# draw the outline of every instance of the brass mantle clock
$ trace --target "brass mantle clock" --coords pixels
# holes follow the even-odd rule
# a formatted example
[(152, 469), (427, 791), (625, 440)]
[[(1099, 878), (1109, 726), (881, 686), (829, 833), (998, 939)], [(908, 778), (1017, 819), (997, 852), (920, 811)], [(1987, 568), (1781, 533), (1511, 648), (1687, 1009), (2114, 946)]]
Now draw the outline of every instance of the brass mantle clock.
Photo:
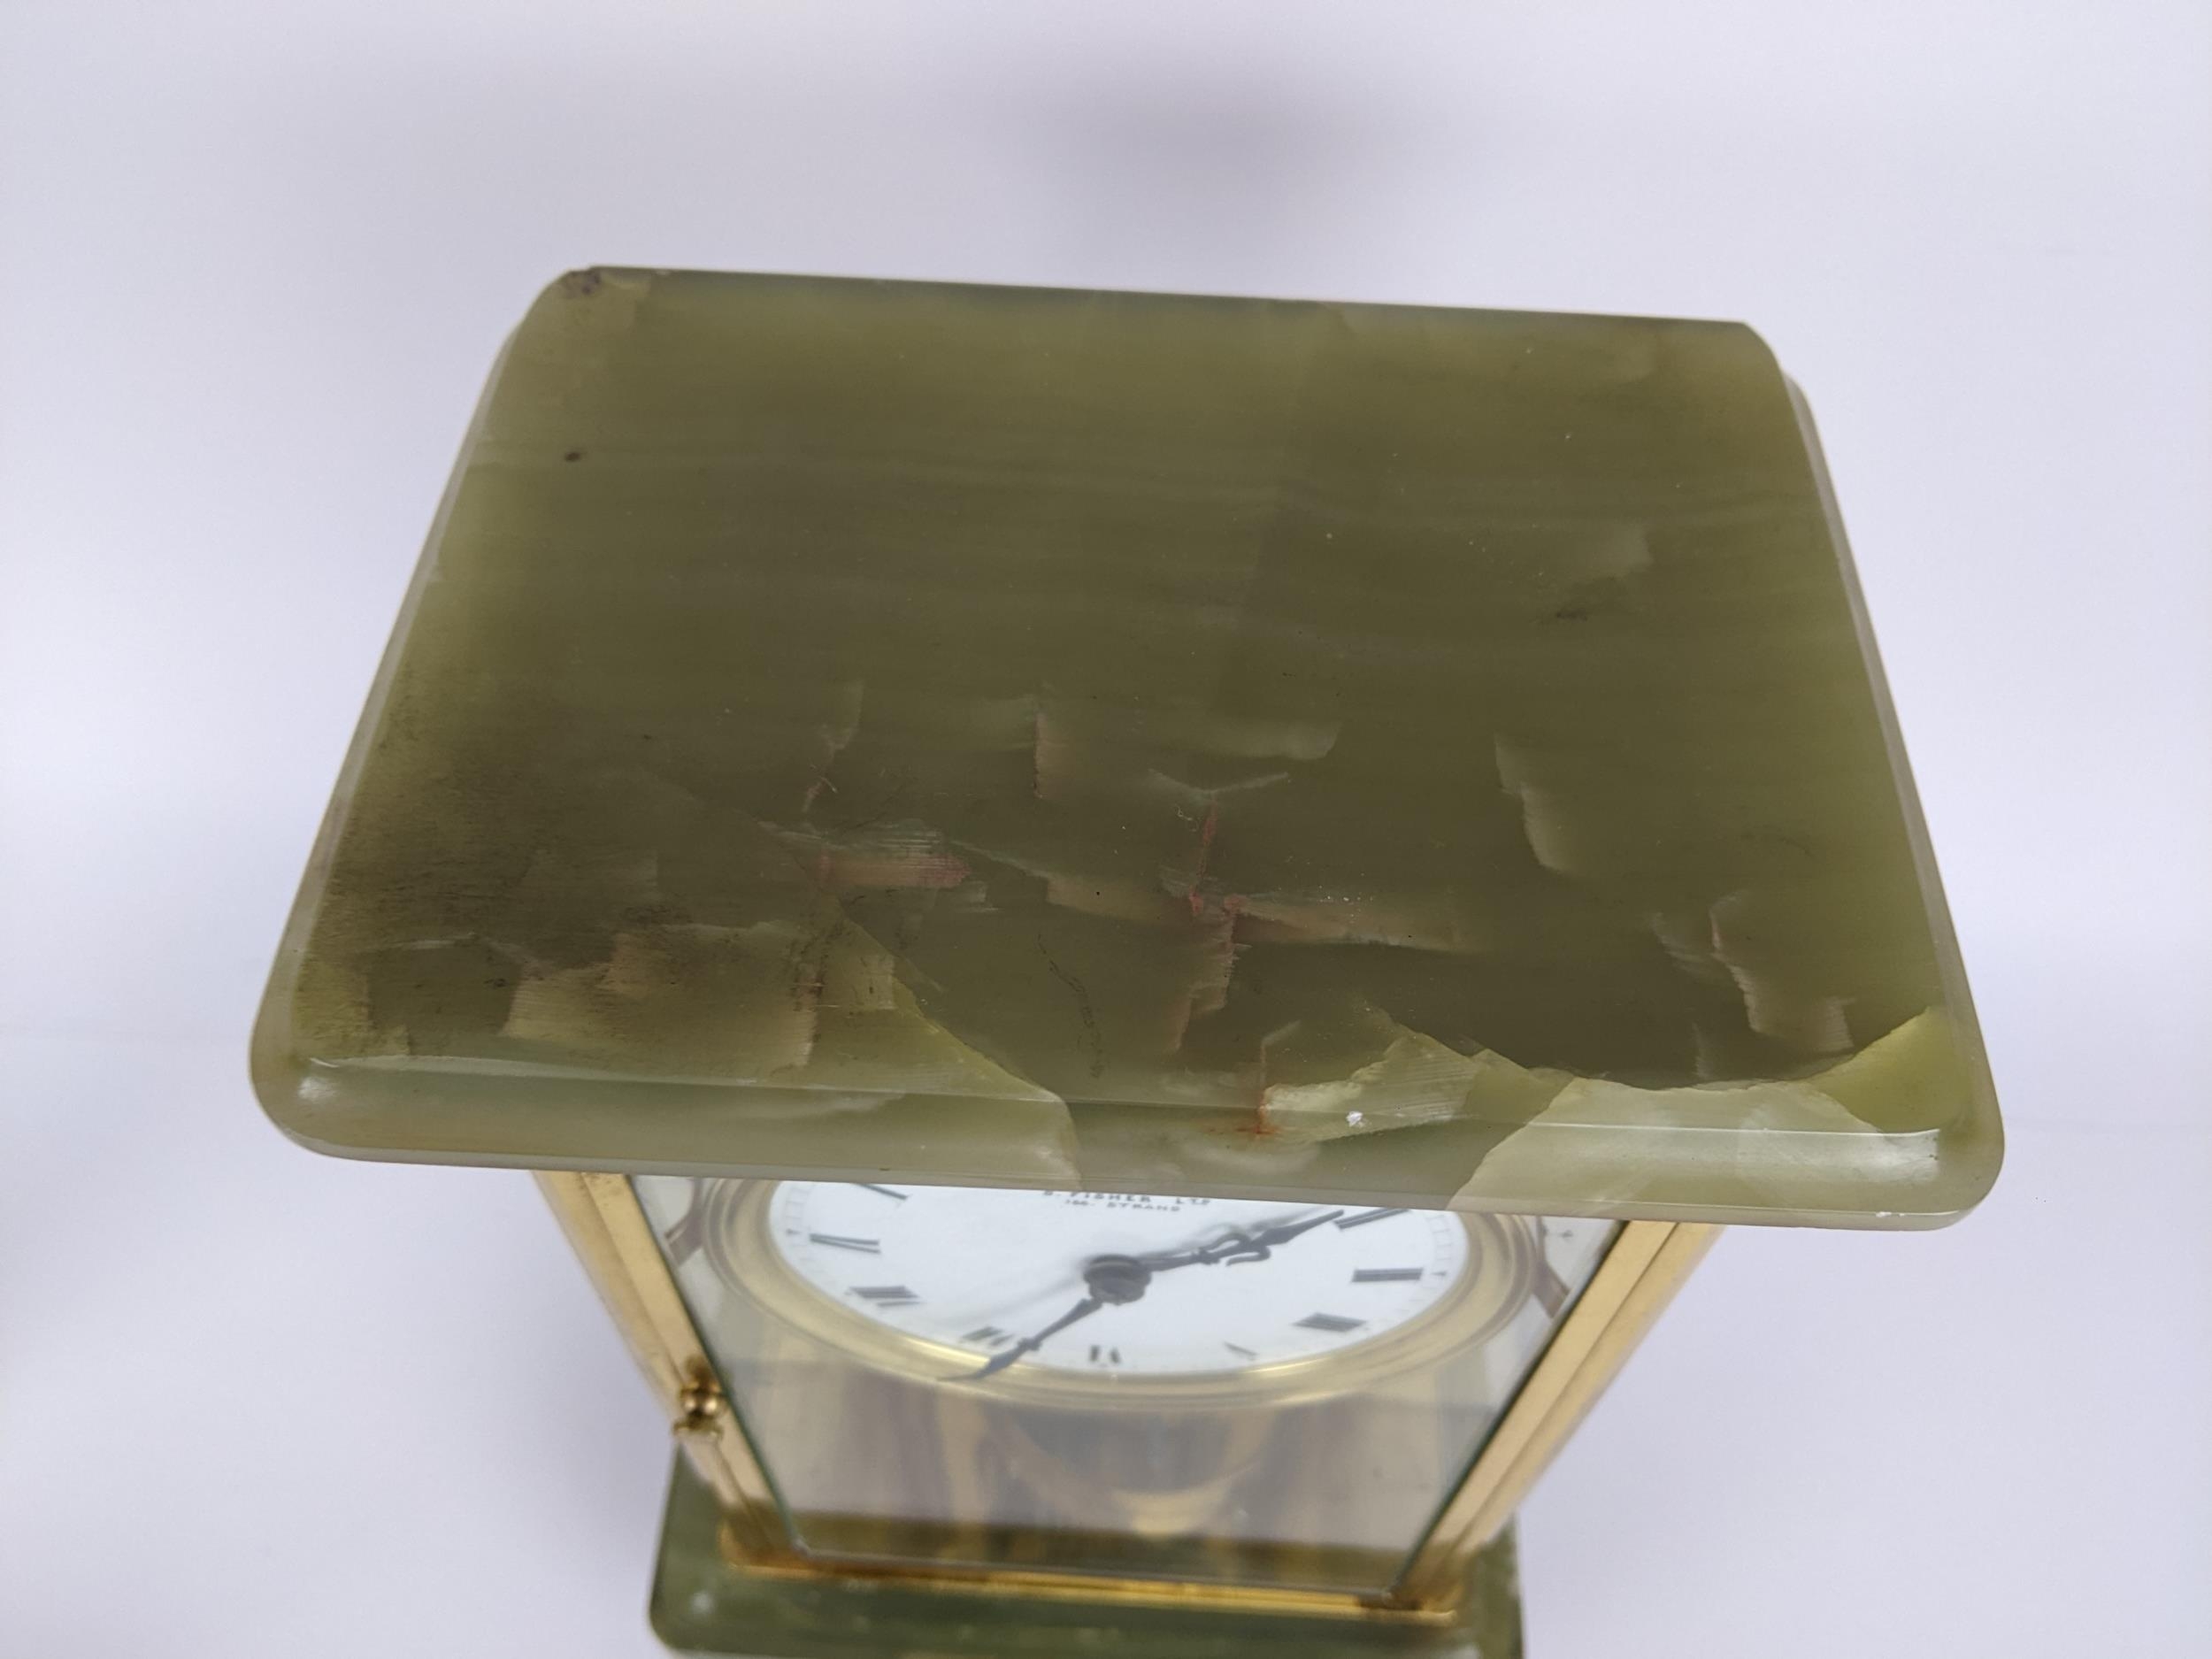
[(675, 1648), (792, 1659), (932, 1655), (1509, 1658), (1520, 1646), (1509, 1522), (1516, 1502), (1724, 1224), (1934, 1227), (1972, 1207), (2000, 1162), (1996, 1107), (1929, 851), (1805, 406), (1756, 335), (1732, 324), (601, 269), (552, 284), (508, 343), (466, 441), (281, 946), (254, 1044), (259, 1096), (288, 1133), (328, 1153), (534, 1169), (680, 1439), (652, 1617)]

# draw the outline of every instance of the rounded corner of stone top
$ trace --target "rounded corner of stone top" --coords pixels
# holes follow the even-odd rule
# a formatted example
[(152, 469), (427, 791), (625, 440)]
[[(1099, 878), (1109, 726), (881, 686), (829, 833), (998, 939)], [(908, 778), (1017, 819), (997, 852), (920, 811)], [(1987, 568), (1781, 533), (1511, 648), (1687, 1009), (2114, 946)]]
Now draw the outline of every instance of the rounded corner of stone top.
[[(1998, 1180), (2005, 1159), (2002, 1131), (1992, 1114), (1965, 1128), (1939, 1133), (1939, 1165), (1932, 1188), (1916, 1195), (1908, 1208), (1874, 1210), (1870, 1218), (1875, 1226), (1889, 1229), (1929, 1232), (1947, 1230), (1967, 1219), (1985, 1201)], [(1895, 1202), (1906, 1202), (1901, 1194)]]
[(300, 1082), (290, 1089), (271, 1087), (256, 1075), (256, 1099), (268, 1122), (291, 1143), (315, 1155), (352, 1161), (385, 1162), (403, 1156), (384, 1142), (342, 1133), (345, 1125), (356, 1120), (342, 1103), (326, 1098), (303, 1072)]
[(1715, 325), (1728, 333), (1747, 354), (1755, 358), (1763, 368), (1795, 396), (1802, 397), (1802, 391), (1794, 377), (1787, 371), (1773, 344), (1761, 328), (1749, 321), (1735, 319)]
[(334, 1156), (361, 1156), (360, 1150), (330, 1137), (331, 1084), (316, 1075), (320, 1063), (331, 1057), (309, 1050), (292, 1018), (288, 998), (273, 994), (265, 1002), (250, 1038), (247, 1059), (250, 1087), (264, 1115), (285, 1137), (312, 1151)]
[(527, 312), (534, 318), (551, 306), (586, 303), (614, 295), (635, 296), (667, 273), (604, 265), (569, 268), (540, 287)]
[(1987, 1199), (2001, 1175), (2007, 1153), (2002, 1125), (1993, 1108), (1974, 1132), (1972, 1146), (1960, 1148), (1949, 1205), (1939, 1225), (1949, 1225), (1965, 1218)]

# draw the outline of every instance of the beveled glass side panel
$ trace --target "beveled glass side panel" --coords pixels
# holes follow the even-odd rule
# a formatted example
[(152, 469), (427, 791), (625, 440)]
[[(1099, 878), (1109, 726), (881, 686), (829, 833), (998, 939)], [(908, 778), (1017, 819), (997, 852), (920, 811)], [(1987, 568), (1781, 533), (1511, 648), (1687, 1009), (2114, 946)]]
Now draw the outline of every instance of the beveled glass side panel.
[(513, 339), (470, 438), (283, 949), (256, 1044), (258, 1086), (279, 1122), (312, 1145), (380, 1156), (762, 1176), (879, 1170), (900, 1179), (1688, 1219), (1923, 1226), (1955, 1217), (1993, 1179), (2000, 1143), (1985, 1065), (1809, 426), (1763, 343), (1734, 325), (780, 278), (588, 272), (549, 288)]
[[(702, 1337), (803, 1548), (825, 1558), (997, 1567), (1378, 1594), (1394, 1585), (1607, 1249), (1617, 1228), (1607, 1222), (1094, 1194), (641, 1177), (633, 1182)], [(1134, 1294), (1086, 1309), (1085, 1266), (1102, 1262), (1150, 1263)]]

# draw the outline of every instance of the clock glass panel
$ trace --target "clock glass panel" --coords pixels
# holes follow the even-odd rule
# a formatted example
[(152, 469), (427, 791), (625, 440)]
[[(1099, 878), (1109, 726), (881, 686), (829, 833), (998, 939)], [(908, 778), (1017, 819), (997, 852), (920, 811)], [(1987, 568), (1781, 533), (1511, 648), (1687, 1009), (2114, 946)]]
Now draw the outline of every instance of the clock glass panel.
[(1370, 1590), (1390, 1584), (1612, 1240), (1612, 1224), (1342, 1205), (889, 1184), (637, 1179), (634, 1187), (798, 1539), (816, 1555)]

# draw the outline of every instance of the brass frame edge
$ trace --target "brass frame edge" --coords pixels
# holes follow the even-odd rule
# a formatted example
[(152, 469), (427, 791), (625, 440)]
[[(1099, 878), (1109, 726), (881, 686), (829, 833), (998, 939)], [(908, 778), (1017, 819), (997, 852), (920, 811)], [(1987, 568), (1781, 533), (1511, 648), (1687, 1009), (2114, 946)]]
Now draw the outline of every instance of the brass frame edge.
[[(1132, 1606), (1218, 1609), (1364, 1619), (1432, 1627), (1451, 1624), (1478, 1552), (1501, 1531), (1523, 1497), (1722, 1229), (1708, 1224), (1627, 1221), (1457, 1489), (1447, 1502), (1394, 1586), (1384, 1595), (978, 1567), (810, 1560), (796, 1546), (759, 1458), (719, 1392), (718, 1377), (626, 1175), (540, 1171), (536, 1180), (672, 1423), (680, 1446), (723, 1507), (720, 1548), (734, 1571), (782, 1579), (865, 1578), (951, 1592), (1007, 1594)], [(699, 1411), (701, 1392), (710, 1392), (717, 1409)]]
[[(726, 1525), (755, 1553), (764, 1555), (789, 1548), (791, 1541), (772, 1486), (733, 1411), (721, 1400), (718, 1379), (626, 1178), (614, 1174), (539, 1171), (534, 1177), (671, 1422), (673, 1434), (700, 1476), (715, 1493), (725, 1512)], [(701, 1410), (703, 1394), (718, 1409)]]
[(1621, 1369), (1632, 1351), (1724, 1229), (1717, 1225), (1629, 1221), (1506, 1412), (1466, 1479), (1442, 1510), (1396, 1587), (1398, 1596), (1421, 1606), (1446, 1605), (1457, 1591), (1475, 1553), (1502, 1529), (1531, 1486)]
[(726, 1525), (720, 1539), (723, 1556), (733, 1568), (749, 1576), (780, 1580), (867, 1580), (951, 1594), (1016, 1594), (1041, 1599), (1115, 1605), (1357, 1619), (1426, 1628), (1449, 1626), (1456, 1618), (1455, 1605), (1415, 1606), (1354, 1593), (1186, 1580), (1155, 1579), (941, 1563), (921, 1566), (845, 1558), (819, 1562), (799, 1555), (764, 1558), (748, 1551)]
[(720, 1409), (709, 1425), (693, 1425), (687, 1397), (701, 1380), (718, 1377), (627, 1177), (611, 1173), (537, 1171), (534, 1178), (674, 1427), (678, 1440), (724, 1509), (719, 1548), (734, 1571), (783, 1580), (833, 1581), (862, 1578), (954, 1594), (1008, 1594), (1113, 1605), (1225, 1609), (1377, 1621), (1423, 1627), (1450, 1624), (1453, 1609), (1420, 1607), (1353, 1593), (1159, 1580), (987, 1567), (811, 1559), (796, 1548), (758, 1460), (730, 1409)]

